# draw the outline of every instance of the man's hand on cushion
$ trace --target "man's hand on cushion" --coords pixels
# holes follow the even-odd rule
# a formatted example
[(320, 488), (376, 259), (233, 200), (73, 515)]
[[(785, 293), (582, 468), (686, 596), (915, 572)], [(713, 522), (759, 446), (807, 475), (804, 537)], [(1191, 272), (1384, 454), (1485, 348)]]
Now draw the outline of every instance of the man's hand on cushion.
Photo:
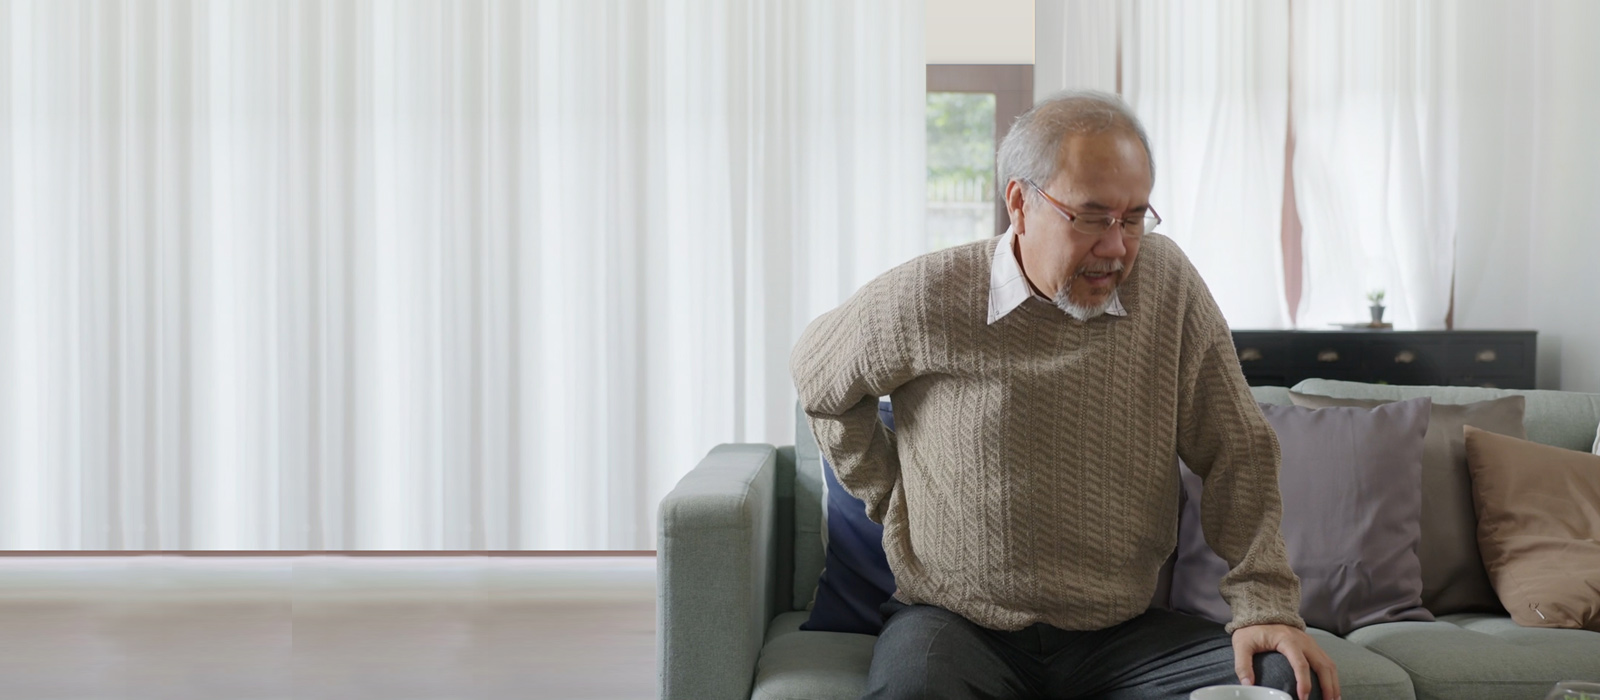
[(1242, 684), (1255, 685), (1253, 658), (1258, 653), (1278, 652), (1288, 660), (1295, 673), (1298, 699), (1305, 700), (1309, 697), (1312, 689), (1311, 671), (1315, 671), (1322, 685), (1322, 697), (1326, 700), (1341, 700), (1336, 668), (1331, 659), (1307, 633), (1295, 627), (1273, 624), (1265, 624), (1237, 628), (1232, 635), (1236, 672)]

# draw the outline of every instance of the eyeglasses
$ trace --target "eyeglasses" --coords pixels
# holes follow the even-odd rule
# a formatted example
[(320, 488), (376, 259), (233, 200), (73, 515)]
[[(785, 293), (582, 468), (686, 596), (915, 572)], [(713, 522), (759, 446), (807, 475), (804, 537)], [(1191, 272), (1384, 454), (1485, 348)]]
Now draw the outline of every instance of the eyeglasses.
[(1162, 221), (1158, 214), (1151, 208), (1142, 213), (1135, 214), (1119, 219), (1106, 214), (1094, 213), (1075, 213), (1046, 193), (1036, 184), (1028, 180), (1021, 181), (1032, 188), (1046, 201), (1071, 223), (1073, 230), (1089, 236), (1098, 237), (1106, 233), (1115, 225), (1120, 224), (1125, 239), (1138, 239), (1145, 233), (1155, 229)]

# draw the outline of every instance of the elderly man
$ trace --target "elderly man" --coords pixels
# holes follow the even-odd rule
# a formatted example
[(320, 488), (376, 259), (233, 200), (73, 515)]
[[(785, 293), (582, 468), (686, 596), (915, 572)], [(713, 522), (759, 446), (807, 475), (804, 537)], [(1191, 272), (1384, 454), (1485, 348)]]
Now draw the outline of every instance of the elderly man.
[[(1155, 169), (1143, 126), (1117, 97), (1080, 91), (1051, 98), (1018, 119), (997, 156), (1012, 228), (1003, 236), (921, 256), (880, 276), (809, 326), (794, 351), (792, 370), (812, 430), (841, 483), (884, 528), (883, 544), (897, 584), (868, 674), (869, 698), (1184, 698), (1197, 687), (1238, 682), (1278, 687), (1302, 698), (1339, 696), (1335, 666), (1307, 634), (1298, 612), (1299, 582), (1289, 567), (1279, 529), (1278, 444), (1243, 379), (1224, 318), (1200, 277), (1175, 243), (1153, 231), (1161, 220), (1149, 204)], [(1175, 547), (1180, 484), (1175, 455), (1205, 480), (1203, 511), (1207, 541), (1232, 567), (1220, 584), (1234, 616), (1227, 626), (1149, 606), (1162, 564)], [(889, 432), (877, 417), (878, 399), (892, 394), (898, 431)]]

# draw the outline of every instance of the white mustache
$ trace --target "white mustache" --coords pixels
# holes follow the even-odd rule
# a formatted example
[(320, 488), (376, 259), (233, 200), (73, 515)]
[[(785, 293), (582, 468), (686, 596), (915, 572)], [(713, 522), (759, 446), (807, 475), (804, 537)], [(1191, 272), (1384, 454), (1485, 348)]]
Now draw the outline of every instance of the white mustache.
[(1119, 260), (1114, 260), (1107, 264), (1080, 267), (1076, 272), (1075, 276), (1081, 275), (1089, 272), (1102, 273), (1114, 272), (1123, 270), (1125, 265)]

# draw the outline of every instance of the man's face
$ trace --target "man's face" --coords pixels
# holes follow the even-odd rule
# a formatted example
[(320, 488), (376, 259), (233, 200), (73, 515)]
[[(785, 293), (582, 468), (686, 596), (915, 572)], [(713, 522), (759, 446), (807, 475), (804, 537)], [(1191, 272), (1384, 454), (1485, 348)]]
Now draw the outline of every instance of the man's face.
[[(1126, 237), (1121, 226), (1116, 226), (1097, 237), (1075, 231), (1070, 221), (1040, 196), (1022, 197), (1031, 188), (1014, 181), (1008, 186), (1007, 198), (1024, 270), (1030, 281), (1046, 295), (1097, 315), (1109, 302), (1114, 291), (1132, 271), (1139, 249), (1139, 239)], [(1114, 218), (1137, 217), (1147, 211), (1153, 182), (1145, 152), (1137, 137), (1126, 129), (1112, 129), (1100, 132), (1070, 135), (1060, 146), (1057, 174), (1051, 183), (1036, 183), (1073, 214), (1108, 214)]]

